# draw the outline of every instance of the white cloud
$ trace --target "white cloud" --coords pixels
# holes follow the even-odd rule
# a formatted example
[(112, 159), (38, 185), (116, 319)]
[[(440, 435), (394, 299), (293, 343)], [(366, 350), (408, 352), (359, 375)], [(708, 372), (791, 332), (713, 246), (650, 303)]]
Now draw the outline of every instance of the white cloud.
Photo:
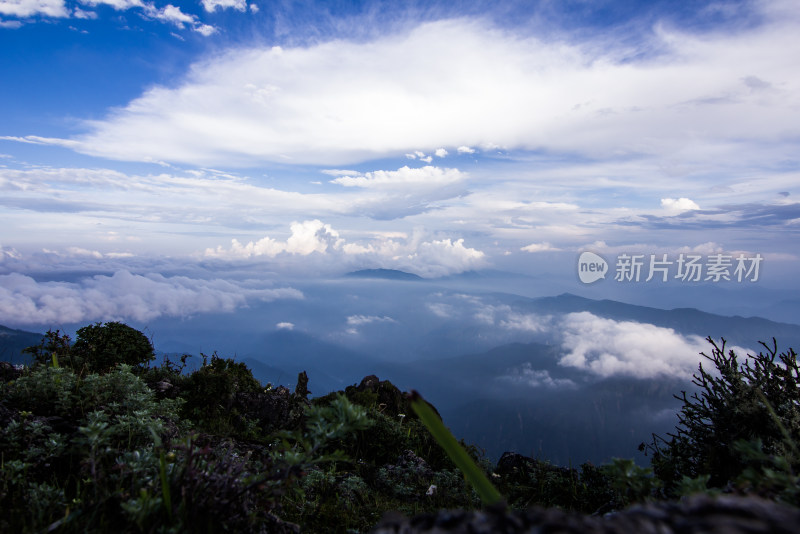
[(347, 324), (353, 326), (358, 326), (366, 324), (375, 323), (397, 323), (393, 318), (386, 316), (376, 316), (372, 315), (368, 316), (362, 315), (347, 316)]
[(661, 206), (666, 210), (672, 212), (682, 212), (692, 210), (699, 210), (700, 208), (695, 202), (685, 197), (682, 197), (677, 199), (673, 198), (661, 198)]
[(247, 258), (259, 256), (274, 257), (282, 253), (306, 256), (315, 252), (324, 253), (330, 248), (338, 248), (341, 243), (338, 232), (332, 229), (329, 224), (325, 224), (318, 220), (309, 220), (302, 222), (293, 222), (290, 226), (291, 236), (283, 243), (267, 236), (258, 241), (252, 241), (243, 246), (237, 239), (233, 239), (231, 249), (224, 249), (221, 245), (215, 249), (206, 249), (205, 255), (210, 257), (229, 258)]
[(247, 4), (246, 0), (202, 0), (202, 5), (207, 12), (213, 12), (218, 8), (222, 10), (230, 8), (243, 12), (247, 10)]
[[(45, 218), (50, 218), (51, 232), (56, 235), (66, 227), (80, 223), (93, 236), (97, 230), (87, 219), (102, 220), (102, 226), (126, 236), (139, 236), (156, 226), (159, 233), (163, 233), (169, 224), (203, 226), (239, 226), (244, 219), (248, 226), (268, 225), (289, 220), (305, 213), (333, 214), (361, 208), (354, 205), (362, 198), (340, 198), (334, 195), (294, 193), (261, 186), (258, 181), (209, 170), (184, 172), (179, 174), (131, 175), (107, 169), (57, 169), (42, 167), (23, 170), (0, 168), (0, 205), (28, 210), (20, 215), (20, 228), (27, 226), (24, 232), (30, 236), (30, 226), (39, 226)], [(41, 246), (52, 246), (59, 241), (89, 247), (86, 242), (77, 243), (74, 238), (62, 238)], [(180, 239), (187, 253), (199, 247), (184, 237)], [(120, 223), (115, 229), (107, 227), (110, 218)], [(201, 243), (202, 248), (208, 246), (208, 241)], [(54, 212), (59, 213), (57, 221)]]
[(17, 29), (21, 27), (23, 25), (21, 21), (11, 20), (13, 21), (6, 21), (0, 20), (0, 28), (13, 29)]
[(0, 262), (2, 262), (6, 259), (17, 259), (21, 258), (21, 254), (15, 249), (11, 247), (5, 247), (0, 244)]
[(197, 24), (193, 26), (193, 30), (198, 33), (206, 37), (218, 32), (217, 28), (213, 26), (205, 24)]
[[(753, 141), (787, 147), (794, 139), (800, 119), (800, 74), (794, 66), (800, 51), (796, 19), (767, 15), (763, 24), (736, 32), (692, 35), (660, 25), (636, 48), (608, 48), (607, 43), (552, 41), (517, 34), (463, 18), (424, 23), (403, 34), (389, 34), (371, 42), (336, 40), (302, 47), (234, 49), (196, 64), (176, 87), (154, 87), (123, 108), (114, 111), (103, 120), (88, 123), (92, 131), (79, 138), (79, 151), (120, 159), (177, 161), (205, 164), (252, 165), (270, 161), (335, 165), (407, 153), (420, 146), (495, 146), (574, 153), (604, 159), (634, 154), (663, 156), (677, 161), (715, 163), (722, 158), (751, 158), (743, 148)], [(770, 90), (753, 89), (752, 76), (769, 84)], [(375, 128), (374, 124), (391, 124), (390, 128)], [(437, 84), (428, 83), (435, 72)], [(657, 48), (659, 55), (646, 53)]]
[(291, 231), (292, 235), (288, 238), (286, 245), (286, 251), (291, 254), (307, 255), (316, 252), (324, 253), (330, 248), (337, 248), (342, 241), (339, 237), (339, 233), (331, 228), (330, 224), (325, 224), (318, 220), (313, 220), (300, 223), (294, 221), (291, 225)]
[(679, 248), (675, 251), (678, 253), (697, 253), (706, 255), (711, 254), (720, 253), (724, 251), (724, 247), (718, 243), (712, 242), (708, 242), (692, 247), (687, 246)]
[(468, 146), (459, 146), (457, 149), (458, 154), (473, 154), (477, 151), (476, 150)]
[(68, 247), (67, 251), (70, 255), (77, 256), (87, 256), (97, 258), (102, 258), (103, 254), (98, 251), (94, 251), (77, 247)]
[(448, 151), (447, 150), (443, 148), (438, 148), (440, 149), (436, 149), (435, 154), (437, 157), (442, 158), (446, 157), (448, 155)]
[(80, 143), (73, 140), (54, 138), (49, 138), (38, 136), (29, 135), (29, 136), (20, 137), (16, 136), (0, 136), (0, 139), (20, 142), (28, 144), (61, 146), (67, 148), (79, 149)]
[[(184, 29), (187, 25), (193, 30), (207, 37), (217, 32), (217, 28), (203, 23), (194, 15), (183, 12), (179, 6), (169, 4), (159, 9), (154, 2), (146, 2), (142, 0), (79, 0), (81, 4), (90, 6), (107, 5), (118, 11), (123, 11), (135, 8), (141, 9), (144, 16), (156, 20)], [(207, 11), (206, 3), (223, 5), (227, 0), (204, 0), (203, 4)], [(75, 17), (80, 18), (79, 11), (76, 7)], [(181, 36), (175, 35), (181, 40)]]
[(69, 13), (65, 5), (64, 0), (0, 0), (0, 15), (12, 16), (16, 17), (25, 18), (37, 15), (41, 15), (53, 17), (68, 17)]
[(81, 4), (90, 6), (107, 5), (118, 11), (127, 10), (133, 8), (143, 8), (148, 4), (141, 0), (79, 0)]
[(293, 323), (289, 322), (280, 322), (276, 324), (276, 328), (280, 330), (280, 329), (287, 330), (293, 330), (295, 326)]
[(508, 309), (503, 311), (507, 312), (506, 318), (500, 320), (498, 324), (505, 329), (514, 330), (519, 330), (528, 332), (539, 333), (545, 332), (551, 329), (553, 324), (552, 317), (548, 316), (543, 316), (532, 314), (525, 314), (513, 312)]
[(534, 369), (531, 363), (527, 362), (519, 367), (509, 370), (507, 374), (497, 378), (500, 380), (510, 382), (514, 384), (523, 385), (534, 388), (575, 388), (576, 384), (573, 380), (560, 378), (554, 379), (547, 370)]
[(416, 253), (410, 255), (407, 260), (413, 271), (432, 276), (441, 276), (476, 269), (485, 265), (485, 255), (482, 251), (464, 246), (464, 238), (453, 241), (449, 239), (437, 240), (421, 243), (417, 249)]
[(697, 335), (682, 336), (672, 329), (629, 321), (617, 321), (596, 316), (588, 312), (566, 314), (560, 325), (563, 337), (562, 344), (567, 353), (560, 361), (561, 365), (582, 369), (603, 377), (623, 375), (641, 378), (651, 378), (661, 376), (690, 377), (697, 367), (702, 358), (699, 353), (707, 348), (707, 342)]
[(386, 171), (380, 170), (352, 176), (341, 176), (330, 182), (349, 187), (374, 188), (388, 188), (412, 186), (438, 186), (452, 184), (463, 180), (466, 176), (457, 169), (443, 168), (432, 166), (425, 166), (421, 168), (411, 168), (405, 166), (395, 171)]
[(522, 246), (520, 250), (533, 253), (549, 251), (557, 251), (562, 250), (553, 246), (548, 242), (544, 242), (542, 243), (533, 243), (529, 245), (523, 247)]
[(433, 302), (431, 303), (427, 303), (426, 306), (433, 314), (441, 318), (445, 318), (446, 319), (451, 317), (454, 315), (455, 311), (454, 307), (450, 304), (438, 302)]
[(338, 263), (340, 269), (346, 265), (392, 268), (405, 270), (423, 276), (438, 277), (480, 267), (486, 264), (486, 256), (482, 251), (465, 246), (463, 237), (454, 241), (449, 238), (437, 240), (425, 241), (421, 232), (415, 232), (411, 237), (402, 237), (401, 233), (377, 234), (369, 243), (348, 242), (330, 225), (317, 220), (291, 223), (291, 234), (285, 242), (268, 236), (261, 239), (244, 244), (233, 238), (231, 248), (218, 247), (205, 249), (205, 256), (223, 259), (244, 259), (262, 256), (273, 258), (280, 256), (285, 259), (294, 256), (306, 257), (314, 253), (330, 258), (332, 254), (339, 261), (325, 260), (326, 266), (335, 268)]
[(73, 11), (73, 17), (79, 19), (97, 19), (98, 15), (92, 11), (86, 11), (79, 8), (75, 7)]
[(32, 278), (19, 274), (0, 275), (0, 323), (17, 325), (54, 325), (92, 321), (127, 320), (146, 321), (162, 316), (187, 317), (198, 313), (217, 312), (231, 312), (246, 305), (249, 300), (268, 301), (287, 298), (294, 299), (303, 298), (303, 294), (294, 288), (256, 288), (222, 280), (201, 280), (181, 276), (167, 277), (158, 274), (138, 275), (122, 270), (110, 276), (100, 275), (74, 282), (38, 282)]
[(182, 12), (180, 8), (169, 4), (156, 14), (156, 18), (157, 18), (163, 21), (172, 23), (179, 27), (183, 27), (184, 24), (191, 24), (196, 20), (193, 16)]
[(326, 169), (321, 171), (324, 175), (325, 174), (332, 176), (357, 176), (362, 174), (357, 171), (353, 170), (339, 169)]

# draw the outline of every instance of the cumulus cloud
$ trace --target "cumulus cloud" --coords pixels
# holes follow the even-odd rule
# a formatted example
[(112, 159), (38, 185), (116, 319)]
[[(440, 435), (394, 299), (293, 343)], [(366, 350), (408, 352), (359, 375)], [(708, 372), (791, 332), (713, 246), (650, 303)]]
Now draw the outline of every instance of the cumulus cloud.
[(230, 250), (220, 246), (215, 249), (210, 248), (205, 250), (205, 255), (210, 257), (231, 258), (248, 258), (258, 256), (274, 257), (282, 253), (306, 256), (315, 252), (324, 253), (329, 249), (338, 248), (342, 242), (337, 231), (329, 225), (315, 219), (302, 222), (293, 222), (290, 226), (291, 236), (283, 243), (267, 236), (258, 241), (252, 241), (243, 246), (237, 239), (233, 239)]
[[(800, 51), (796, 36), (798, 18), (766, 13), (762, 23), (736, 32), (701, 34), (685, 33), (661, 24), (631, 48), (609, 48), (607, 42), (551, 40), (516, 33), (464, 18), (422, 23), (403, 33), (385, 35), (371, 41), (339, 39), (301, 47), (234, 49), (196, 64), (182, 81), (171, 87), (154, 87), (102, 120), (89, 122), (90, 132), (77, 138), (79, 151), (117, 159), (182, 162), (206, 165), (254, 165), (270, 161), (335, 165), (408, 153), (426, 162), (431, 155), (415, 155), (415, 147), (501, 147), (566, 152), (601, 158), (638, 154), (657, 155), (699, 162), (717, 162), (722, 157), (744, 157), (746, 143), (770, 139), (779, 145), (793, 142), (800, 114), (796, 101), (800, 78), (794, 62)], [(770, 85), (769, 89), (754, 89), (753, 77)], [(391, 128), (375, 128), (375, 124), (390, 124)], [(438, 83), (428, 83), (434, 73)]]
[(451, 184), (463, 180), (465, 175), (457, 169), (443, 168), (432, 166), (426, 166), (419, 168), (411, 168), (405, 166), (395, 171), (385, 171), (381, 170), (360, 174), (340, 176), (330, 182), (349, 187), (374, 188), (391, 188), (411, 186), (423, 186), (427, 187)]
[(139, 275), (126, 271), (119, 271), (110, 276), (100, 275), (74, 282), (38, 282), (30, 277), (16, 273), (0, 276), (0, 323), (17, 325), (53, 325), (95, 321), (124, 320), (146, 321), (162, 316), (184, 317), (207, 312), (230, 312), (247, 305), (248, 301), (270, 301), (278, 299), (303, 299), (302, 292), (292, 288), (266, 288), (220, 280), (202, 280), (180, 276), (168, 277), (158, 274)]
[(447, 156), (448, 155), (448, 151), (447, 150), (443, 148), (440, 148), (435, 151), (435, 155), (440, 158), (443, 158)]
[(344, 265), (355, 261), (362, 268), (366, 266), (401, 269), (424, 276), (435, 277), (447, 275), (481, 267), (487, 262), (485, 252), (464, 245), (464, 238), (454, 240), (450, 238), (426, 241), (419, 232), (407, 238), (399, 234), (379, 235), (366, 242), (348, 242), (330, 225), (318, 220), (291, 223), (291, 234), (285, 242), (268, 236), (243, 244), (234, 238), (230, 248), (218, 247), (205, 249), (205, 256), (223, 259), (243, 259), (265, 256), (270, 258), (296, 256), (308, 256), (314, 253), (324, 256), (335, 255)]
[[(700, 336), (680, 334), (673, 329), (628, 320), (622, 321), (601, 317), (589, 312), (579, 312), (563, 314), (544, 314), (525, 312), (508, 305), (493, 305), (480, 300), (462, 300), (461, 305), (453, 306), (449, 303), (437, 302), (426, 305), (430, 311), (444, 318), (457, 317), (463, 321), (468, 309), (481, 326), (491, 326), (495, 331), (500, 329), (524, 335), (518, 339), (528, 342), (535, 340), (561, 347), (559, 365), (579, 369), (597, 377), (625, 376), (643, 379), (665, 377), (690, 378), (703, 359), (699, 352), (708, 351), (708, 342)], [(521, 368), (508, 373), (510, 380), (529, 380), (546, 384), (548, 378), (532, 368), (528, 373)], [(739, 354), (749, 353), (748, 348), (730, 347)]]
[(673, 198), (661, 198), (661, 205), (665, 210), (678, 213), (691, 210), (698, 210), (701, 208), (696, 203), (688, 198), (682, 197), (677, 199)]
[(639, 378), (651, 378), (659, 376), (688, 377), (696, 370), (701, 358), (698, 354), (707, 348), (707, 343), (698, 335), (683, 336), (671, 329), (648, 324), (629, 321), (617, 321), (596, 316), (588, 312), (568, 313), (561, 322), (563, 340), (562, 345), (567, 353), (560, 361), (561, 365), (585, 370), (602, 377), (624, 375)]
[(477, 151), (476, 150), (468, 146), (459, 146), (457, 149), (458, 154), (473, 154)]
[(69, 16), (69, 12), (66, 7), (64, 0), (4, 0), (0, 2), (0, 15), (12, 16), (22, 18), (26, 18), (38, 15), (53, 17), (65, 17)]
[(276, 328), (280, 330), (293, 330), (295, 326), (293, 323), (289, 322), (280, 322), (276, 324)]
[(421, 243), (416, 252), (408, 256), (408, 264), (415, 267), (417, 271), (424, 269), (425, 273), (432, 276), (443, 276), (448, 274), (462, 272), (481, 267), (485, 265), (485, 255), (482, 251), (464, 246), (464, 238), (454, 240), (449, 239), (437, 240)]

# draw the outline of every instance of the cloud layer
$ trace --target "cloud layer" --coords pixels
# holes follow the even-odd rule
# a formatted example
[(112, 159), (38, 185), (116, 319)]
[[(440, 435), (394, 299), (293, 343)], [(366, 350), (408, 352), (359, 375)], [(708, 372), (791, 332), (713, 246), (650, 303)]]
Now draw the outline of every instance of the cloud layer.
[(38, 282), (32, 278), (21, 274), (0, 275), (0, 323), (10, 325), (59, 325), (95, 321), (125, 320), (146, 321), (162, 316), (188, 317), (199, 313), (230, 312), (247, 305), (248, 301), (266, 301), (303, 298), (303, 294), (294, 288), (267, 288), (221, 280), (202, 280), (179, 276), (167, 277), (158, 274), (140, 275), (119, 271), (110, 276), (100, 275), (74, 282)]

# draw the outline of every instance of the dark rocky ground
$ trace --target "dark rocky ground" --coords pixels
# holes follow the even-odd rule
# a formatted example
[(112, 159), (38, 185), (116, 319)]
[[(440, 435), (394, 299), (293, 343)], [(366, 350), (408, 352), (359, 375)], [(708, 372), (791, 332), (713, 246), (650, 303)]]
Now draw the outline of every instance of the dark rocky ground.
[(679, 502), (659, 502), (642, 505), (604, 516), (589, 516), (553, 509), (533, 508), (524, 512), (497, 510), (471, 511), (440, 511), (434, 514), (424, 514), (409, 518), (396, 514), (387, 514), (373, 530), (371, 534), (436, 534), (440, 533), (483, 534), (497, 533), (510, 534), (621, 534), (625, 533), (660, 534), (779, 534), (800, 533), (800, 510), (758, 498), (727, 496), (713, 497), (698, 495)]

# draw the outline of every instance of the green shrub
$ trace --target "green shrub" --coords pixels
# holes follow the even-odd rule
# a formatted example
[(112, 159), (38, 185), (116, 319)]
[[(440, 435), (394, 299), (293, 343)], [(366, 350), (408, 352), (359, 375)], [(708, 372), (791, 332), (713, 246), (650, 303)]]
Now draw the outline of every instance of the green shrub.
[(155, 358), (154, 349), (149, 339), (141, 332), (120, 322), (109, 322), (104, 324), (98, 323), (81, 328), (77, 331), (75, 343), (71, 343), (70, 337), (57, 331), (48, 330), (39, 345), (26, 348), (24, 352), (32, 355), (33, 364), (68, 367), (80, 374), (95, 372), (101, 373), (109, 371), (119, 364), (127, 364), (138, 371)]
[(141, 332), (129, 326), (119, 322), (109, 322), (104, 324), (98, 323), (81, 328), (76, 332), (76, 340), (71, 350), (82, 358), (91, 372), (104, 372), (111, 369), (119, 364), (127, 364), (134, 368), (143, 367), (155, 358), (154, 349), (149, 339)]
[(185, 401), (181, 414), (206, 431), (224, 435), (247, 434), (256, 438), (257, 431), (240, 410), (235, 409), (234, 403), (237, 393), (254, 393), (263, 391), (261, 384), (253, 376), (246, 364), (229, 359), (220, 357), (214, 352), (209, 359), (203, 354), (203, 365), (181, 382), (181, 396)]
[[(679, 495), (690, 481), (707, 479), (708, 486), (715, 488), (732, 487), (743, 473), (753, 475), (774, 459), (781, 458), (779, 462), (789, 472), (797, 470), (800, 464), (795, 445), (800, 438), (800, 370), (796, 353), (791, 349), (779, 354), (774, 338), (772, 347), (762, 343), (765, 350), (755, 355), (748, 355), (743, 364), (733, 350), (726, 352), (724, 338), (719, 345), (709, 338), (713, 348), (710, 355), (700, 354), (714, 366), (710, 371), (701, 364), (692, 381), (700, 390), (688, 396), (685, 391), (677, 398), (683, 402), (676, 431), (665, 438), (654, 436), (652, 443), (639, 447), (652, 454), (652, 465), (657, 476), (662, 480), (669, 495)], [(760, 486), (756, 483), (749, 486), (755, 490)]]

